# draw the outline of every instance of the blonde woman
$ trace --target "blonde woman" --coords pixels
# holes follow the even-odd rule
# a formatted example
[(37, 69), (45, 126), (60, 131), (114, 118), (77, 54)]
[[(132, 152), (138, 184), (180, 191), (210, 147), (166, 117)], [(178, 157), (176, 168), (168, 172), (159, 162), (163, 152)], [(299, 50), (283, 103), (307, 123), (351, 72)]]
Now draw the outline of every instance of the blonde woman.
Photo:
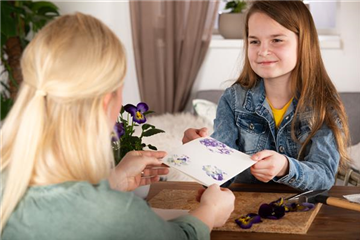
[[(132, 152), (126, 155), (119, 165), (114, 167), (110, 138), (112, 129), (121, 106), (122, 86), (126, 68), (126, 61), (123, 47), (113, 32), (98, 20), (90, 16), (77, 13), (73, 15), (64, 15), (48, 25), (36, 35), (24, 52), (21, 63), (24, 80), (21, 86), (18, 97), (1, 130), (1, 173), (4, 185), (1, 200), (1, 239), (8, 239), (207, 239), (212, 228), (224, 224), (234, 208), (234, 195), (228, 190), (222, 190), (216, 185), (211, 186), (202, 194), (199, 207), (188, 215), (176, 219), (170, 222), (163, 221), (148, 207), (145, 201), (127, 192), (149, 182), (141, 181), (140, 173), (149, 165), (160, 165), (165, 152)], [(150, 182), (158, 181), (157, 175)], [(157, 174), (167, 174), (166, 170)]]

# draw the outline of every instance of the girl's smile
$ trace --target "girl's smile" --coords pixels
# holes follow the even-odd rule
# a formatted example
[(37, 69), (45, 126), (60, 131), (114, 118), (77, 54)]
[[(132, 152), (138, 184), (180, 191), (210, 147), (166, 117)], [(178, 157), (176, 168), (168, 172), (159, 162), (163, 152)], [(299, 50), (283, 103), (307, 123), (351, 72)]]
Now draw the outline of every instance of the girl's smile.
[(256, 63), (258, 63), (258, 64), (266, 66), (271, 65), (272, 65), (278, 62), (279, 61), (261, 61)]

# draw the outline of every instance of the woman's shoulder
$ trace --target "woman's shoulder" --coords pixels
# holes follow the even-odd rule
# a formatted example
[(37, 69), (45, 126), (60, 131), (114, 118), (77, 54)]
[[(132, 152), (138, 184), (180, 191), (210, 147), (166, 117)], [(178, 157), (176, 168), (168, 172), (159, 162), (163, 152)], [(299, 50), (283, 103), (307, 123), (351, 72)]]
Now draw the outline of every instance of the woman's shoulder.
[[(76, 238), (83, 239), (100, 239), (96, 237), (118, 234), (119, 230), (119, 225), (133, 223), (133, 214), (138, 217), (149, 209), (145, 201), (137, 197), (132, 193), (115, 191), (110, 188), (108, 182), (104, 180), (95, 185), (87, 182), (68, 182), (54, 185), (30, 187), (9, 220), (5, 230), (7, 236), (26, 236), (31, 233), (39, 239), (46, 239), (41, 236), (54, 234), (57, 236), (67, 236), (62, 239)], [(60, 231), (67, 228), (66, 232)], [(123, 229), (122, 232), (127, 232)]]
[[(42, 206), (44, 209), (51, 205), (52, 206), (57, 206), (61, 209), (71, 209), (74, 205), (78, 205), (77, 210), (86, 209), (95, 205), (100, 206), (103, 204), (112, 208), (117, 206), (126, 204), (129, 202), (134, 201), (134, 195), (131, 193), (115, 191), (111, 189), (107, 180), (103, 180), (97, 184), (92, 184), (86, 181), (72, 182), (63, 182), (65, 183), (51, 185), (30, 187), (22, 200), (26, 206), (31, 206), (33, 205), (28, 203), (33, 203), (38, 206)], [(102, 211), (107, 209), (103, 207)], [(97, 209), (91, 208), (93, 210)]]

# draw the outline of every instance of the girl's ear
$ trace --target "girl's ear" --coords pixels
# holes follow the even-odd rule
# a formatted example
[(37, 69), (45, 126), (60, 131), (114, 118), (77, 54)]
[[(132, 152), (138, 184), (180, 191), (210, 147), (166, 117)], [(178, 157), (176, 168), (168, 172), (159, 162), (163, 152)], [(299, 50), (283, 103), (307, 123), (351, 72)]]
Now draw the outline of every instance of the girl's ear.
[(108, 111), (109, 105), (110, 102), (112, 97), (113, 93), (108, 93), (104, 96), (103, 103), (103, 107), (106, 113)]

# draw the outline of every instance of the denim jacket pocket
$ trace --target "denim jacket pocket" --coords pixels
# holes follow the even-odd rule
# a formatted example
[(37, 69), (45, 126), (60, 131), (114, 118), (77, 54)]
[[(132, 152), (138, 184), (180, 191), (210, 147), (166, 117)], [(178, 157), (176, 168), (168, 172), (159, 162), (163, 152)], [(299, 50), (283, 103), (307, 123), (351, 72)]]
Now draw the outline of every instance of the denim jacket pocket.
[(236, 120), (236, 124), (239, 130), (240, 136), (241, 134), (240, 141), (240, 150), (248, 154), (252, 154), (262, 150), (261, 146), (265, 139), (267, 135), (266, 134), (267, 124), (266, 120), (265, 120), (260, 117), (253, 114), (245, 113), (239, 113)]
[(289, 152), (288, 151), (289, 156), (294, 157), (292, 158), (297, 158), (300, 150), (301, 149), (301, 145), (309, 135), (311, 130), (309, 126), (305, 121), (301, 121), (299, 125), (295, 126), (294, 132), (295, 130), (295, 136), (299, 141), (294, 140), (292, 137), (291, 133), (292, 129), (291, 130), (291, 125), (290, 123), (288, 127), (287, 125), (287, 131), (286, 129), (287, 135), (287, 140), (288, 148), (287, 148)]

